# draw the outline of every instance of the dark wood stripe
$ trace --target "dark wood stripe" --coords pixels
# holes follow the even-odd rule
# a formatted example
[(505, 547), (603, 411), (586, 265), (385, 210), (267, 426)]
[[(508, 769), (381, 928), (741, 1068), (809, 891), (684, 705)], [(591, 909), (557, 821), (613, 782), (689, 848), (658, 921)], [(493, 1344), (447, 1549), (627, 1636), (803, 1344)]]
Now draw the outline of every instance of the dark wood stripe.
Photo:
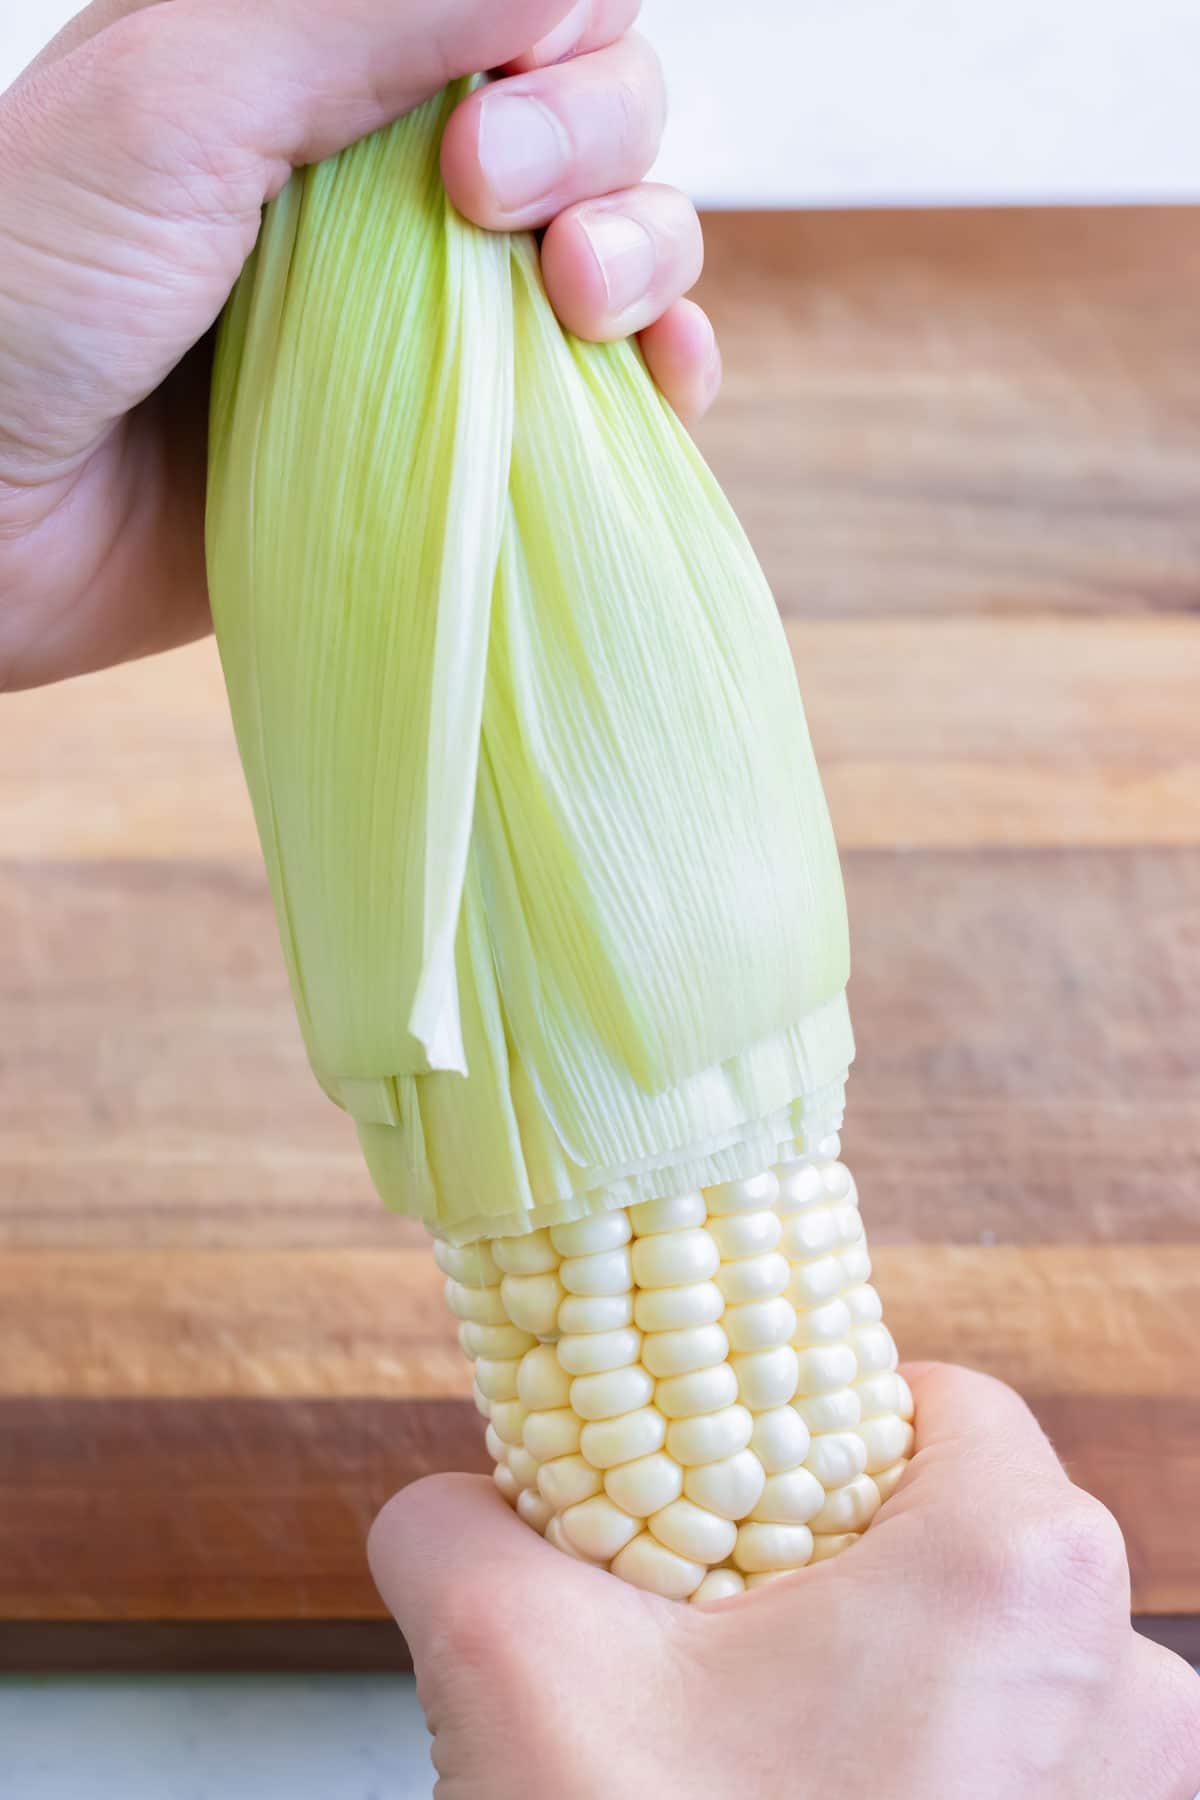
[[(344, 1401), (4, 1402), (0, 1409), (0, 1618), (8, 1622), (343, 1620), (376, 1618), (381, 1610), (365, 1566), (363, 1545), (373, 1514), (395, 1488), (435, 1469), (485, 1467), (481, 1426), (468, 1402)], [(1135, 1609), (1153, 1615), (1191, 1614), (1200, 1595), (1200, 1400), (1041, 1395), (1031, 1399), (1076, 1480), (1107, 1501), (1126, 1528), (1134, 1577)]]
[[(52, 1622), (0, 1623), (0, 1674), (23, 1675), (91, 1673), (124, 1674), (204, 1673), (404, 1673), (412, 1667), (406, 1643), (388, 1620), (272, 1620), (235, 1622), (159, 1621), (96, 1624)], [(1195, 1664), (1200, 1664), (1200, 1616), (1196, 1617), (1135, 1618), (1136, 1629)]]

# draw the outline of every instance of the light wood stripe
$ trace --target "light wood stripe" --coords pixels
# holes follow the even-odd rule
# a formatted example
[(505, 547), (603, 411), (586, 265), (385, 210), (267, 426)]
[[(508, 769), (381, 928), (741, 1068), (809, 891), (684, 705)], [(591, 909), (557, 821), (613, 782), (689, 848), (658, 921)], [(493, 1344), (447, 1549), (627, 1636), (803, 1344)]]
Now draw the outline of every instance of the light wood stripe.
[[(470, 1392), (469, 1372), (442, 1301), (442, 1280), (428, 1251), (406, 1250), (230, 1252), (9, 1254), (0, 1258), (0, 1396), (11, 1398), (180, 1398), (461, 1397)], [(875, 1255), (889, 1323), (906, 1358), (954, 1360), (980, 1366), (1025, 1389), (1061, 1395), (1192, 1396), (1195, 1388), (1195, 1321), (1200, 1311), (1200, 1245), (1148, 1246), (884, 1246)]]
[[(1200, 841), (1200, 618), (924, 619), (792, 622), (789, 633), (840, 840), (847, 850), (901, 843), (915, 847), (1182, 845)], [(5, 698), (5, 749), (0, 770), (0, 840), (6, 856), (40, 859), (148, 858), (186, 862), (218, 855), (258, 863), (257, 841), (237, 761), (214, 646), (204, 643), (153, 663), (124, 668), (62, 690)]]

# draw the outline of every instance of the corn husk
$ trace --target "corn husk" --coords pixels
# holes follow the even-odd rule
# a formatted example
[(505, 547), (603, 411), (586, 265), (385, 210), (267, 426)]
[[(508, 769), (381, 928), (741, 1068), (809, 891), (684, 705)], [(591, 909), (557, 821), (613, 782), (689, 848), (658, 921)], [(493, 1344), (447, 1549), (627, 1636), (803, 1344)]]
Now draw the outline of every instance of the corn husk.
[(382, 1198), (458, 1240), (505, 1233), (757, 1171), (784, 1145), (837, 1114), (852, 1045), (845, 1002), (848, 938), (837, 857), (787, 644), (767, 585), (735, 516), (631, 345), (588, 346), (563, 333), (546, 299), (533, 242), (480, 233), (453, 211), (440, 185), (437, 149), (462, 85), (329, 162), (297, 174), (273, 205), (221, 329), (213, 402), (208, 554), (214, 618), (301, 1027), (321, 1086), (353, 1115)]

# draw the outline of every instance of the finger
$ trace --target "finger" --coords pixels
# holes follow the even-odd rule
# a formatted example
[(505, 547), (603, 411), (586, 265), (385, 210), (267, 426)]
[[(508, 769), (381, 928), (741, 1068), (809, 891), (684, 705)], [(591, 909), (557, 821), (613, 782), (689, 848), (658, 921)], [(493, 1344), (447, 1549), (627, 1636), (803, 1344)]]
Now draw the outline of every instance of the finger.
[(684, 424), (693, 430), (711, 407), (719, 391), (722, 377), (722, 358), (713, 328), (702, 308), (687, 299), (677, 301), (665, 314), (641, 333), (641, 348), (651, 375)]
[(644, 176), (658, 154), (665, 117), (665, 97), (659, 62), (644, 41), (633, 33), (605, 50), (546, 69), (507, 78), (471, 94), (450, 120), (443, 143), (442, 172), (452, 200), (465, 215), (488, 229), (539, 228), (575, 202), (634, 185)]
[(568, 209), (553, 221), (543, 240), (542, 261), (548, 292), (561, 321), (577, 335), (596, 342), (631, 336), (658, 319), (698, 280), (703, 264), (703, 237), (698, 217), (689, 200), (672, 188), (649, 184)]
[(426, 1478), (405, 1488), (392, 1499), (377, 1518), (368, 1539), (368, 1559), (379, 1593), (404, 1633), (417, 1665), (427, 1665), (461, 1632), (481, 1631), (489, 1621), (499, 1633), (507, 1629), (512, 1609), (520, 1607), (530, 1623), (547, 1596), (559, 1615), (577, 1589), (581, 1608), (604, 1600), (605, 1572), (579, 1562), (548, 1545), (515, 1514), (490, 1481), (482, 1477), (451, 1475)]
[(500, 8), (485, 0), (427, 0), (398, 9), (387, 0), (286, 0), (251, 8), (236, 0), (98, 0), (56, 38), (44, 56), (53, 63), (88, 47), (102, 58), (107, 80), (118, 89), (108, 123), (122, 116), (115, 103), (122, 98), (139, 116), (155, 94), (170, 93), (179, 127), (198, 131), (198, 145), (255, 153), (283, 168), (319, 160), (396, 118), (459, 76), (502, 65), (554, 31), (570, 8), (570, 0), (509, 0)]
[(525, 72), (557, 63), (570, 57), (585, 54), (613, 43), (631, 29), (641, 9), (641, 0), (578, 0), (560, 24), (523, 55), (510, 61), (505, 67), (509, 73)]

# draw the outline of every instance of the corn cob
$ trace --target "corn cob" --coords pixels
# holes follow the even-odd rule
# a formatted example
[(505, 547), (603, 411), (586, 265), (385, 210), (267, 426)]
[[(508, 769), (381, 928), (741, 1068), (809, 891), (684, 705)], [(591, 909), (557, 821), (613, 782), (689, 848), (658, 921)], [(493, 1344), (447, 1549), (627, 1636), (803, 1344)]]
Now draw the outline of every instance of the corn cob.
[(298, 173), (273, 205), (222, 326), (213, 390), (208, 559), (214, 618), (301, 1028), (321, 1087), (354, 1117), (370, 1171), (387, 1205), (427, 1221), (474, 1378), (499, 1488), (551, 1543), (664, 1595), (704, 1600), (759, 1585), (853, 1543), (898, 1478), (911, 1444), (911, 1404), (874, 1291), (852, 1178), (838, 1159), (845, 1077), (854, 1051), (845, 999), (849, 943), (836, 852), (787, 645), (769, 589), (730, 507), (630, 345), (582, 346), (562, 333), (543, 292), (534, 244), (477, 233), (450, 209), (439, 182), (438, 142), (462, 85), (327, 164)]
[(758, 1177), (597, 1214), (571, 1224), (460, 1247), (439, 1240), (434, 1247), (464, 1351), (475, 1365), (475, 1401), (485, 1419), (497, 1486), (525, 1521), (561, 1549), (671, 1599), (722, 1598), (838, 1553), (861, 1535), (902, 1474), (912, 1443), (912, 1401), (874, 1288), (855, 1187), (832, 1132)]

